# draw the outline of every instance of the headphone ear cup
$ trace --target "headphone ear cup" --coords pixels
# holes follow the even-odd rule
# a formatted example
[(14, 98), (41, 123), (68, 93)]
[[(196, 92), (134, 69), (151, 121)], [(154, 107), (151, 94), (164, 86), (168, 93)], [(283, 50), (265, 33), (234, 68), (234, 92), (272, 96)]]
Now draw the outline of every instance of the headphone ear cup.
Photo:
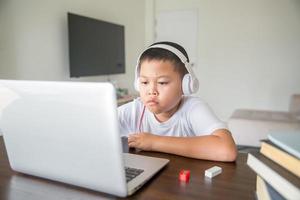
[(135, 90), (139, 92), (139, 81), (140, 83), (139, 78), (136, 78), (134, 82), (134, 86)]
[(182, 86), (183, 94), (186, 95), (190, 95), (198, 91), (199, 87), (199, 83), (197, 78), (193, 79), (192, 75), (190, 74), (185, 74), (182, 81)]
[(185, 74), (182, 81), (182, 90), (184, 95), (189, 95), (193, 93), (190, 86), (191, 84), (192, 78), (190, 74)]
[(196, 93), (198, 91), (199, 87), (199, 82), (197, 78), (194, 78), (192, 82), (193, 92), (194, 93)]

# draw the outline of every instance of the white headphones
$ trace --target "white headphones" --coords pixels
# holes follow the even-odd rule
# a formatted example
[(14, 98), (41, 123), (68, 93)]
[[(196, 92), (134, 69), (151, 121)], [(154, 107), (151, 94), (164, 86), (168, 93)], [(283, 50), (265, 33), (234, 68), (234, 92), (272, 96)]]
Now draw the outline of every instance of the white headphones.
[(175, 54), (181, 61), (185, 66), (186, 70), (187, 68), (188, 73), (184, 75), (182, 82), (182, 86), (183, 94), (185, 95), (189, 95), (194, 93), (198, 91), (199, 87), (199, 82), (194, 73), (192, 70), (190, 63), (189, 63), (187, 58), (181, 51), (174, 47), (170, 45), (166, 44), (154, 44), (143, 51), (138, 58), (135, 73), (135, 77), (134, 86), (137, 91), (139, 91), (139, 66), (141, 55), (147, 50), (153, 48), (159, 48), (167, 50)]

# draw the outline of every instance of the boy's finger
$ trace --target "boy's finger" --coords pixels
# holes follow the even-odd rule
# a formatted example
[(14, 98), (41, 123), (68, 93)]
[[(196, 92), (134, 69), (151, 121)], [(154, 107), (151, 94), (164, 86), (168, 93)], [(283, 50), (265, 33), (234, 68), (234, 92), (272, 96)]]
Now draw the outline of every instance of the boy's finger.
[(136, 138), (136, 135), (129, 135), (128, 140), (132, 140)]
[(128, 145), (130, 147), (136, 147), (136, 142), (129, 142)]
[(133, 137), (128, 137), (128, 143), (131, 142), (132, 142), (136, 139)]
[(133, 133), (133, 134), (129, 134), (128, 137), (129, 138), (130, 138), (134, 137), (139, 134)]

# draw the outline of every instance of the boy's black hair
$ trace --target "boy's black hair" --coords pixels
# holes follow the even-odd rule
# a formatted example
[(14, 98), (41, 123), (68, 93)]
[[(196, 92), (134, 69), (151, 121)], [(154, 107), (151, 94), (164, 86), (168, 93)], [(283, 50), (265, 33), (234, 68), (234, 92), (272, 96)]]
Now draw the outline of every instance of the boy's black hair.
[[(189, 73), (188, 72), (184, 64), (175, 54), (168, 50), (159, 48), (151, 48), (149, 49), (148, 49), (141, 54), (139, 62), (139, 69), (141, 64), (141, 63), (146, 60), (150, 60), (148, 61), (155, 60), (171, 61), (174, 65), (174, 70), (178, 71), (182, 78), (185, 74)], [(187, 53), (183, 47), (176, 43), (164, 41), (165, 42), (158, 42), (151, 45), (152, 46), (158, 44), (165, 44), (173, 47), (177, 49), (186, 56), (188, 63), (189, 61), (189, 59)]]

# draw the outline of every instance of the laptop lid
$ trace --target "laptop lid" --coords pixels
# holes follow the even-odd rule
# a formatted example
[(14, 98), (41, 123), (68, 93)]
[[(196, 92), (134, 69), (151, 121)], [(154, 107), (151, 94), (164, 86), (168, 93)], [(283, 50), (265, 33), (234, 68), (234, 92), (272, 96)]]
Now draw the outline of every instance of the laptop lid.
[(35, 81), (18, 81), (0, 80), (0, 98), (5, 99), (5, 105), (1, 113), (0, 126), (2, 130), (10, 164), (13, 170), (24, 173), (42, 177), (120, 196), (127, 196), (127, 190), (121, 142), (118, 130), (118, 125), (116, 107), (116, 97), (114, 87), (108, 83), (59, 82)]

